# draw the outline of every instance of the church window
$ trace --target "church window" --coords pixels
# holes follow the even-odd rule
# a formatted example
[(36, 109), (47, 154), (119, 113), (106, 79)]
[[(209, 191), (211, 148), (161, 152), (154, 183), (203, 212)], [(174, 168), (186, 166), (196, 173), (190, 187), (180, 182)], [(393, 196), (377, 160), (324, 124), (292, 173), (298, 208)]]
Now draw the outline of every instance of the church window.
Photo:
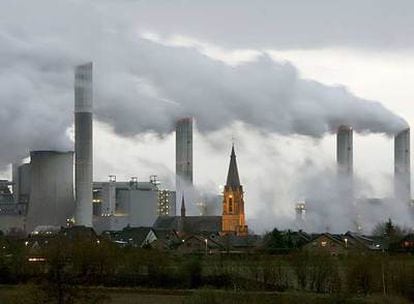
[(230, 213), (233, 212), (233, 199), (231, 198), (229, 198), (229, 211)]

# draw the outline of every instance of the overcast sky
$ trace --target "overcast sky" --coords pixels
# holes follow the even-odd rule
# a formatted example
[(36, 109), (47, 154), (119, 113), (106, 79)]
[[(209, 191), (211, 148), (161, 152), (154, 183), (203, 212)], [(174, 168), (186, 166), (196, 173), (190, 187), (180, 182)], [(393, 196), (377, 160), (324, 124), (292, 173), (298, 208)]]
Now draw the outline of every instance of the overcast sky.
[[(351, 124), (362, 134), (355, 136), (355, 170), (361, 185), (359, 195), (379, 197), (388, 196), (392, 192), (393, 158), (392, 134), (414, 121), (414, 91), (411, 84), (414, 75), (414, 3), (410, 1), (361, 0), (341, 1), (171, 1), (3, 0), (0, 4), (0, 115), (1, 133), (0, 163), (3, 167), (26, 154), (29, 149), (71, 149), (70, 135), (73, 117), (73, 65), (92, 60), (95, 65), (95, 112), (94, 171), (95, 179), (105, 180), (108, 174), (117, 174), (121, 179), (136, 175), (141, 181), (153, 173), (159, 175), (165, 186), (173, 187), (174, 153), (173, 120), (184, 115), (194, 115), (199, 129), (195, 136), (195, 183), (207, 191), (218, 191), (226, 176), (232, 137), (235, 137), (241, 180), (245, 187), (247, 218), (250, 225), (258, 231), (276, 226), (289, 226), (294, 216), (294, 202), (307, 196), (307, 189), (318, 187), (308, 181), (318, 172), (328, 180), (335, 170), (335, 139), (331, 132), (341, 123)], [(333, 219), (322, 224), (326, 227), (336, 225)]]

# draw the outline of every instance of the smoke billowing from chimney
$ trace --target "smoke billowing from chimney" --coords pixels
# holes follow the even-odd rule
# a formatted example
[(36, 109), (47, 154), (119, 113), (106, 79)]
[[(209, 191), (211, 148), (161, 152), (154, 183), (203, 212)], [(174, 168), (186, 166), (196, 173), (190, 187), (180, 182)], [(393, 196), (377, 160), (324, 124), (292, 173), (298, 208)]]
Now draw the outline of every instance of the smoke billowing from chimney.
[[(95, 61), (96, 118), (113, 126), (116, 133), (125, 136), (129, 136), (150, 131), (160, 134), (172, 133), (176, 119), (189, 116), (195, 117), (199, 130), (205, 132), (222, 129), (239, 120), (262, 131), (284, 134), (301, 134), (319, 138), (327, 132), (335, 132), (340, 125), (351, 125), (356, 132), (370, 132), (394, 134), (407, 127), (406, 122), (380, 104), (359, 98), (342, 87), (333, 87), (309, 80), (301, 79), (295, 67), (290, 64), (274, 62), (265, 52), (253, 61), (231, 66), (203, 54), (195, 48), (168, 46), (138, 38), (134, 22), (115, 13), (103, 25), (99, 9), (82, 2), (77, 7), (68, 6), (55, 12), (57, 29), (70, 27), (72, 31), (62, 31), (39, 23), (36, 16), (29, 14), (25, 20), (6, 19), (0, 34), (0, 99), (2, 103), (3, 129), (0, 140), (9, 143), (0, 153), (1, 164), (9, 163), (26, 153), (28, 149), (53, 149), (66, 150), (72, 146), (66, 132), (72, 123), (72, 67), (87, 60)], [(86, 5), (89, 14), (81, 14)]]
[[(300, 78), (295, 67), (287, 63), (276, 63), (264, 53), (254, 61), (232, 66), (210, 58), (191, 48), (170, 47), (139, 39), (135, 54), (141, 59), (129, 64), (130, 75), (112, 75), (109, 79), (101, 78), (98, 85), (101, 105), (97, 107), (97, 115), (103, 120), (112, 124), (117, 132), (124, 135), (140, 133), (150, 130), (161, 134), (170, 132), (176, 119), (188, 116), (195, 117), (200, 132), (207, 132), (224, 128), (236, 121), (241, 121), (266, 132), (273, 132), (281, 134), (298, 134), (316, 137), (321, 137), (328, 132), (335, 132), (340, 125), (351, 125), (356, 132), (369, 132), (393, 134), (406, 127), (406, 122), (377, 102), (368, 101), (357, 97), (342, 87), (330, 87), (317, 82)], [(144, 106), (146, 110), (140, 115), (137, 111)], [(122, 100), (120, 105), (114, 100)], [(116, 92), (115, 88), (123, 92)]]

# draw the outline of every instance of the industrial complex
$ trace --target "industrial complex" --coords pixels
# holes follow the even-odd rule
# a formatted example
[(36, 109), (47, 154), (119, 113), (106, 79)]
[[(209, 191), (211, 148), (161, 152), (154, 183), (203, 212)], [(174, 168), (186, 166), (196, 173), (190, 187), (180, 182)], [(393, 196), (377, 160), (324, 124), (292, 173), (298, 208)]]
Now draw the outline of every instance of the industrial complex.
[[(30, 151), (30, 161), (12, 164), (12, 181), (4, 180), (0, 181), (0, 229), (8, 234), (19, 233), (27, 234), (42, 230), (63, 227), (82, 226), (92, 228), (99, 233), (106, 231), (119, 231), (128, 227), (152, 227), (156, 229), (172, 229), (183, 235), (193, 232), (213, 232), (222, 235), (248, 236), (249, 232), (246, 222), (244, 191), (240, 181), (234, 144), (231, 151), (227, 180), (222, 195), (212, 194), (213, 200), (220, 200), (220, 210), (207, 214), (202, 203), (197, 203), (193, 182), (193, 117), (180, 118), (176, 123), (176, 189), (162, 189), (155, 175), (150, 177), (148, 181), (140, 181), (135, 177), (125, 181), (117, 181), (116, 176), (110, 175), (107, 181), (93, 181), (93, 69), (92, 62), (75, 67), (74, 92), (74, 122), (75, 138), (74, 151)], [(353, 126), (341, 125), (337, 131), (337, 166), (338, 188), (347, 203), (351, 204), (360, 199), (355, 198), (353, 178)], [(393, 199), (411, 204), (410, 149), (410, 130), (406, 129), (395, 135), (394, 143), (395, 147), (395, 194)], [(305, 213), (312, 210), (312, 204), (304, 200), (295, 205), (296, 219), (302, 225), (305, 220)], [(201, 214), (194, 216), (187, 214), (186, 205), (189, 201), (193, 205), (200, 204)], [(182, 213), (177, 215), (177, 205)]]
[[(92, 228), (99, 233), (106, 231), (119, 231), (126, 227), (160, 227), (168, 226), (184, 232), (191, 226), (191, 230), (207, 231), (240, 234), (247, 234), (244, 211), (243, 191), (239, 179), (235, 157), (234, 146), (232, 150), (229, 172), (223, 200), (224, 207), (223, 218), (219, 215), (205, 216), (206, 207), (198, 202), (201, 214), (197, 216), (186, 216), (184, 197), (189, 201), (195, 200), (193, 181), (193, 121), (192, 117), (179, 119), (176, 123), (176, 190), (163, 189), (155, 176), (151, 176), (148, 181), (140, 181), (134, 176), (128, 181), (117, 181), (115, 175), (109, 175), (107, 182), (93, 182), (93, 66), (91, 62), (75, 67), (74, 92), (74, 122), (75, 138), (74, 151), (30, 151), (30, 161), (12, 164), (12, 181), (4, 180), (0, 182), (0, 229), (8, 234), (31, 234), (49, 230), (54, 231), (63, 227), (83, 226)], [(177, 200), (181, 203), (181, 215), (177, 216), (176, 212)], [(214, 201), (222, 197), (214, 195)]]

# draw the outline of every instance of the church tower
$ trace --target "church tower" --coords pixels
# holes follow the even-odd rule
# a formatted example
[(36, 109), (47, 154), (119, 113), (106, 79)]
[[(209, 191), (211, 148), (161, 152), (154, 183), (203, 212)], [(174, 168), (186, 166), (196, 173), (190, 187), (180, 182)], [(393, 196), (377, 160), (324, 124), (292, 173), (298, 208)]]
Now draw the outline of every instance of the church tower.
[(232, 147), (230, 163), (228, 173), (227, 180), (226, 184), (224, 188), (223, 199), (222, 230), (222, 234), (235, 234), (241, 236), (248, 235), (248, 228), (245, 222), (244, 204), (243, 193), (243, 188), (240, 183), (234, 147), (234, 144)]

